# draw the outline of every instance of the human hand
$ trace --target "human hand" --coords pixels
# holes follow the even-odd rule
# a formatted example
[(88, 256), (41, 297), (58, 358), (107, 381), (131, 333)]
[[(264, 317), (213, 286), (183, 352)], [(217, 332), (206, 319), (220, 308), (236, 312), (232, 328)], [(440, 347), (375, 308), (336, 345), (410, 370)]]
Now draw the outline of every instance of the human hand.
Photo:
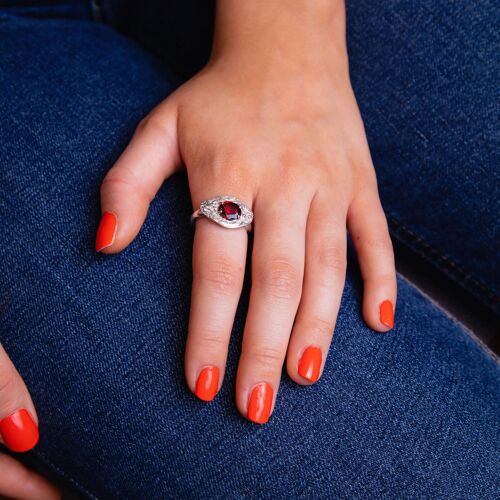
[[(39, 436), (37, 424), (37, 416), (29, 393), (22, 379), (0, 343), (0, 442), (14, 452), (24, 452), (30, 450), (36, 445)], [(39, 475), (29, 470), (19, 462), (7, 455), (0, 453), (0, 497), (45, 500), (61, 498), (61, 495), (56, 488)]]
[[(246, 3), (221, 0), (215, 39), (212, 57), (208, 66), (153, 110), (139, 125), (128, 147), (105, 178), (100, 191), (103, 214), (95, 248), (107, 254), (121, 251), (135, 238), (146, 216), (149, 205), (166, 177), (186, 166), (194, 209), (199, 207), (201, 201), (220, 195), (235, 195), (254, 210), (254, 242), (252, 258), (252, 287), (237, 378), (236, 400), (239, 411), (254, 422), (265, 423), (273, 410), (285, 355), (288, 374), (297, 384), (311, 384), (320, 377), (331, 340), (344, 284), (346, 261), (346, 222), (357, 252), (364, 282), (363, 317), (371, 328), (384, 333), (392, 327), (397, 292), (393, 253), (386, 221), (379, 199), (375, 174), (358, 108), (349, 80), (345, 42), (343, 6), (337, 3), (335, 12), (316, 14), (310, 2), (296, 2), (290, 12), (271, 0), (266, 11)], [(226, 230), (206, 218), (197, 220), (193, 254), (193, 288), (184, 367), (189, 388), (203, 400), (212, 400), (222, 383), (230, 333), (243, 282), (247, 237), (245, 229)], [(309, 15), (295, 16), (299, 3)]]

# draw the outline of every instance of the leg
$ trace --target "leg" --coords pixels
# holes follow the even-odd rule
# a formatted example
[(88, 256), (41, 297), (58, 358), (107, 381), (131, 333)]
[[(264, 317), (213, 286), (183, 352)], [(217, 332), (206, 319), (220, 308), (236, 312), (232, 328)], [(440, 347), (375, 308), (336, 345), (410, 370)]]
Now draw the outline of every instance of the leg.
[(398, 0), (381, 2), (347, 1), (348, 35), (352, 79), (364, 119), (375, 165), (377, 169), (381, 197), (394, 236), (428, 259), (493, 309), (500, 311), (500, 278), (496, 254), (500, 244), (500, 226), (497, 219), (500, 208), (499, 178), (498, 117), (493, 102), (497, 93), (499, 36), (491, 20), (497, 17), (496, 3), (488, 0), (477, 2), (410, 2)]
[(322, 381), (315, 387), (300, 387), (285, 379), (273, 418), (266, 427), (257, 427), (241, 418), (234, 405), (234, 381), (248, 290), (246, 286), (234, 331), (226, 382), (218, 398), (208, 406), (196, 400), (184, 386), (182, 363), (189, 303), (192, 231), (186, 177), (180, 174), (167, 182), (155, 201), (139, 238), (122, 254), (111, 257), (94, 255), (93, 240), (98, 218), (98, 190), (100, 181), (144, 113), (169, 91), (169, 79), (153, 59), (110, 30), (90, 23), (3, 18), (0, 24), (1, 101), (5, 119), (0, 131), (0, 234), (5, 235), (0, 251), (0, 337), (30, 389), (40, 415), (42, 439), (34, 455), (74, 481), (83, 490), (102, 498), (229, 497), (437, 497), (494, 497), (499, 472), (495, 454), (498, 449), (499, 371), (496, 362), (459, 327), (402, 280), (399, 284), (398, 325), (389, 336), (368, 331), (359, 315), (359, 281), (352, 265), (335, 338)]

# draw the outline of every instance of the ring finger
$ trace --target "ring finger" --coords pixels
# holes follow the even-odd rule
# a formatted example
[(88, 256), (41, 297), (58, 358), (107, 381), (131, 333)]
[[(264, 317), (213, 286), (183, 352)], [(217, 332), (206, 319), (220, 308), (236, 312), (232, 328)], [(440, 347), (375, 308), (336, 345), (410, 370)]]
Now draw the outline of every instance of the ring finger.
[(185, 375), (189, 387), (201, 400), (208, 401), (213, 399), (221, 386), (225, 366), (230, 335), (243, 283), (247, 246), (247, 232), (244, 228), (234, 229), (226, 229), (207, 219), (202, 218), (197, 220), (193, 248), (193, 281), (187, 343), (185, 355)]

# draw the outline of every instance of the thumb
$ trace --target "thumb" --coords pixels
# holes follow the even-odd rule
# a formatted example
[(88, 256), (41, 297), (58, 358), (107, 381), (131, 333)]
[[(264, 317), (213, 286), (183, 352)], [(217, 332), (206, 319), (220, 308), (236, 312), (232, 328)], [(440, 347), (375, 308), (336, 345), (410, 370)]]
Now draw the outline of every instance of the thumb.
[(11, 451), (18, 452), (24, 452), (30, 450), (37, 444), (39, 437), (36, 414), (33, 403), (24, 382), (3, 348), (0, 343), (0, 436), (1, 440)]
[(0, 469), (2, 472), (0, 475), (0, 499), (5, 497), (14, 499), (35, 500), (60, 500), (62, 496), (61, 492), (40, 475), (28, 469), (22, 464), (9, 456), (0, 453)]
[(146, 217), (150, 203), (161, 186), (164, 180), (180, 168), (180, 157), (177, 139), (177, 107), (172, 96), (164, 101), (140, 122), (129, 144), (115, 164), (106, 175), (101, 186), (101, 209), (103, 215), (97, 232), (95, 249), (99, 252), (114, 253), (121, 251), (130, 244), (137, 235)]

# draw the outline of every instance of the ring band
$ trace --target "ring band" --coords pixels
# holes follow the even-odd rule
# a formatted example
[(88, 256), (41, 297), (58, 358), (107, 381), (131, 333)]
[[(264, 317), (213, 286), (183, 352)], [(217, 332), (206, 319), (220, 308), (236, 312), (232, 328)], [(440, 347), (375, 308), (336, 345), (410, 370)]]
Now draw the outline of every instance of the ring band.
[(191, 216), (191, 222), (194, 223), (196, 219), (204, 217), (209, 219), (221, 226), (226, 228), (233, 229), (244, 227), (247, 231), (251, 230), (253, 215), (252, 210), (242, 201), (235, 196), (222, 195), (201, 202), (200, 206)]

